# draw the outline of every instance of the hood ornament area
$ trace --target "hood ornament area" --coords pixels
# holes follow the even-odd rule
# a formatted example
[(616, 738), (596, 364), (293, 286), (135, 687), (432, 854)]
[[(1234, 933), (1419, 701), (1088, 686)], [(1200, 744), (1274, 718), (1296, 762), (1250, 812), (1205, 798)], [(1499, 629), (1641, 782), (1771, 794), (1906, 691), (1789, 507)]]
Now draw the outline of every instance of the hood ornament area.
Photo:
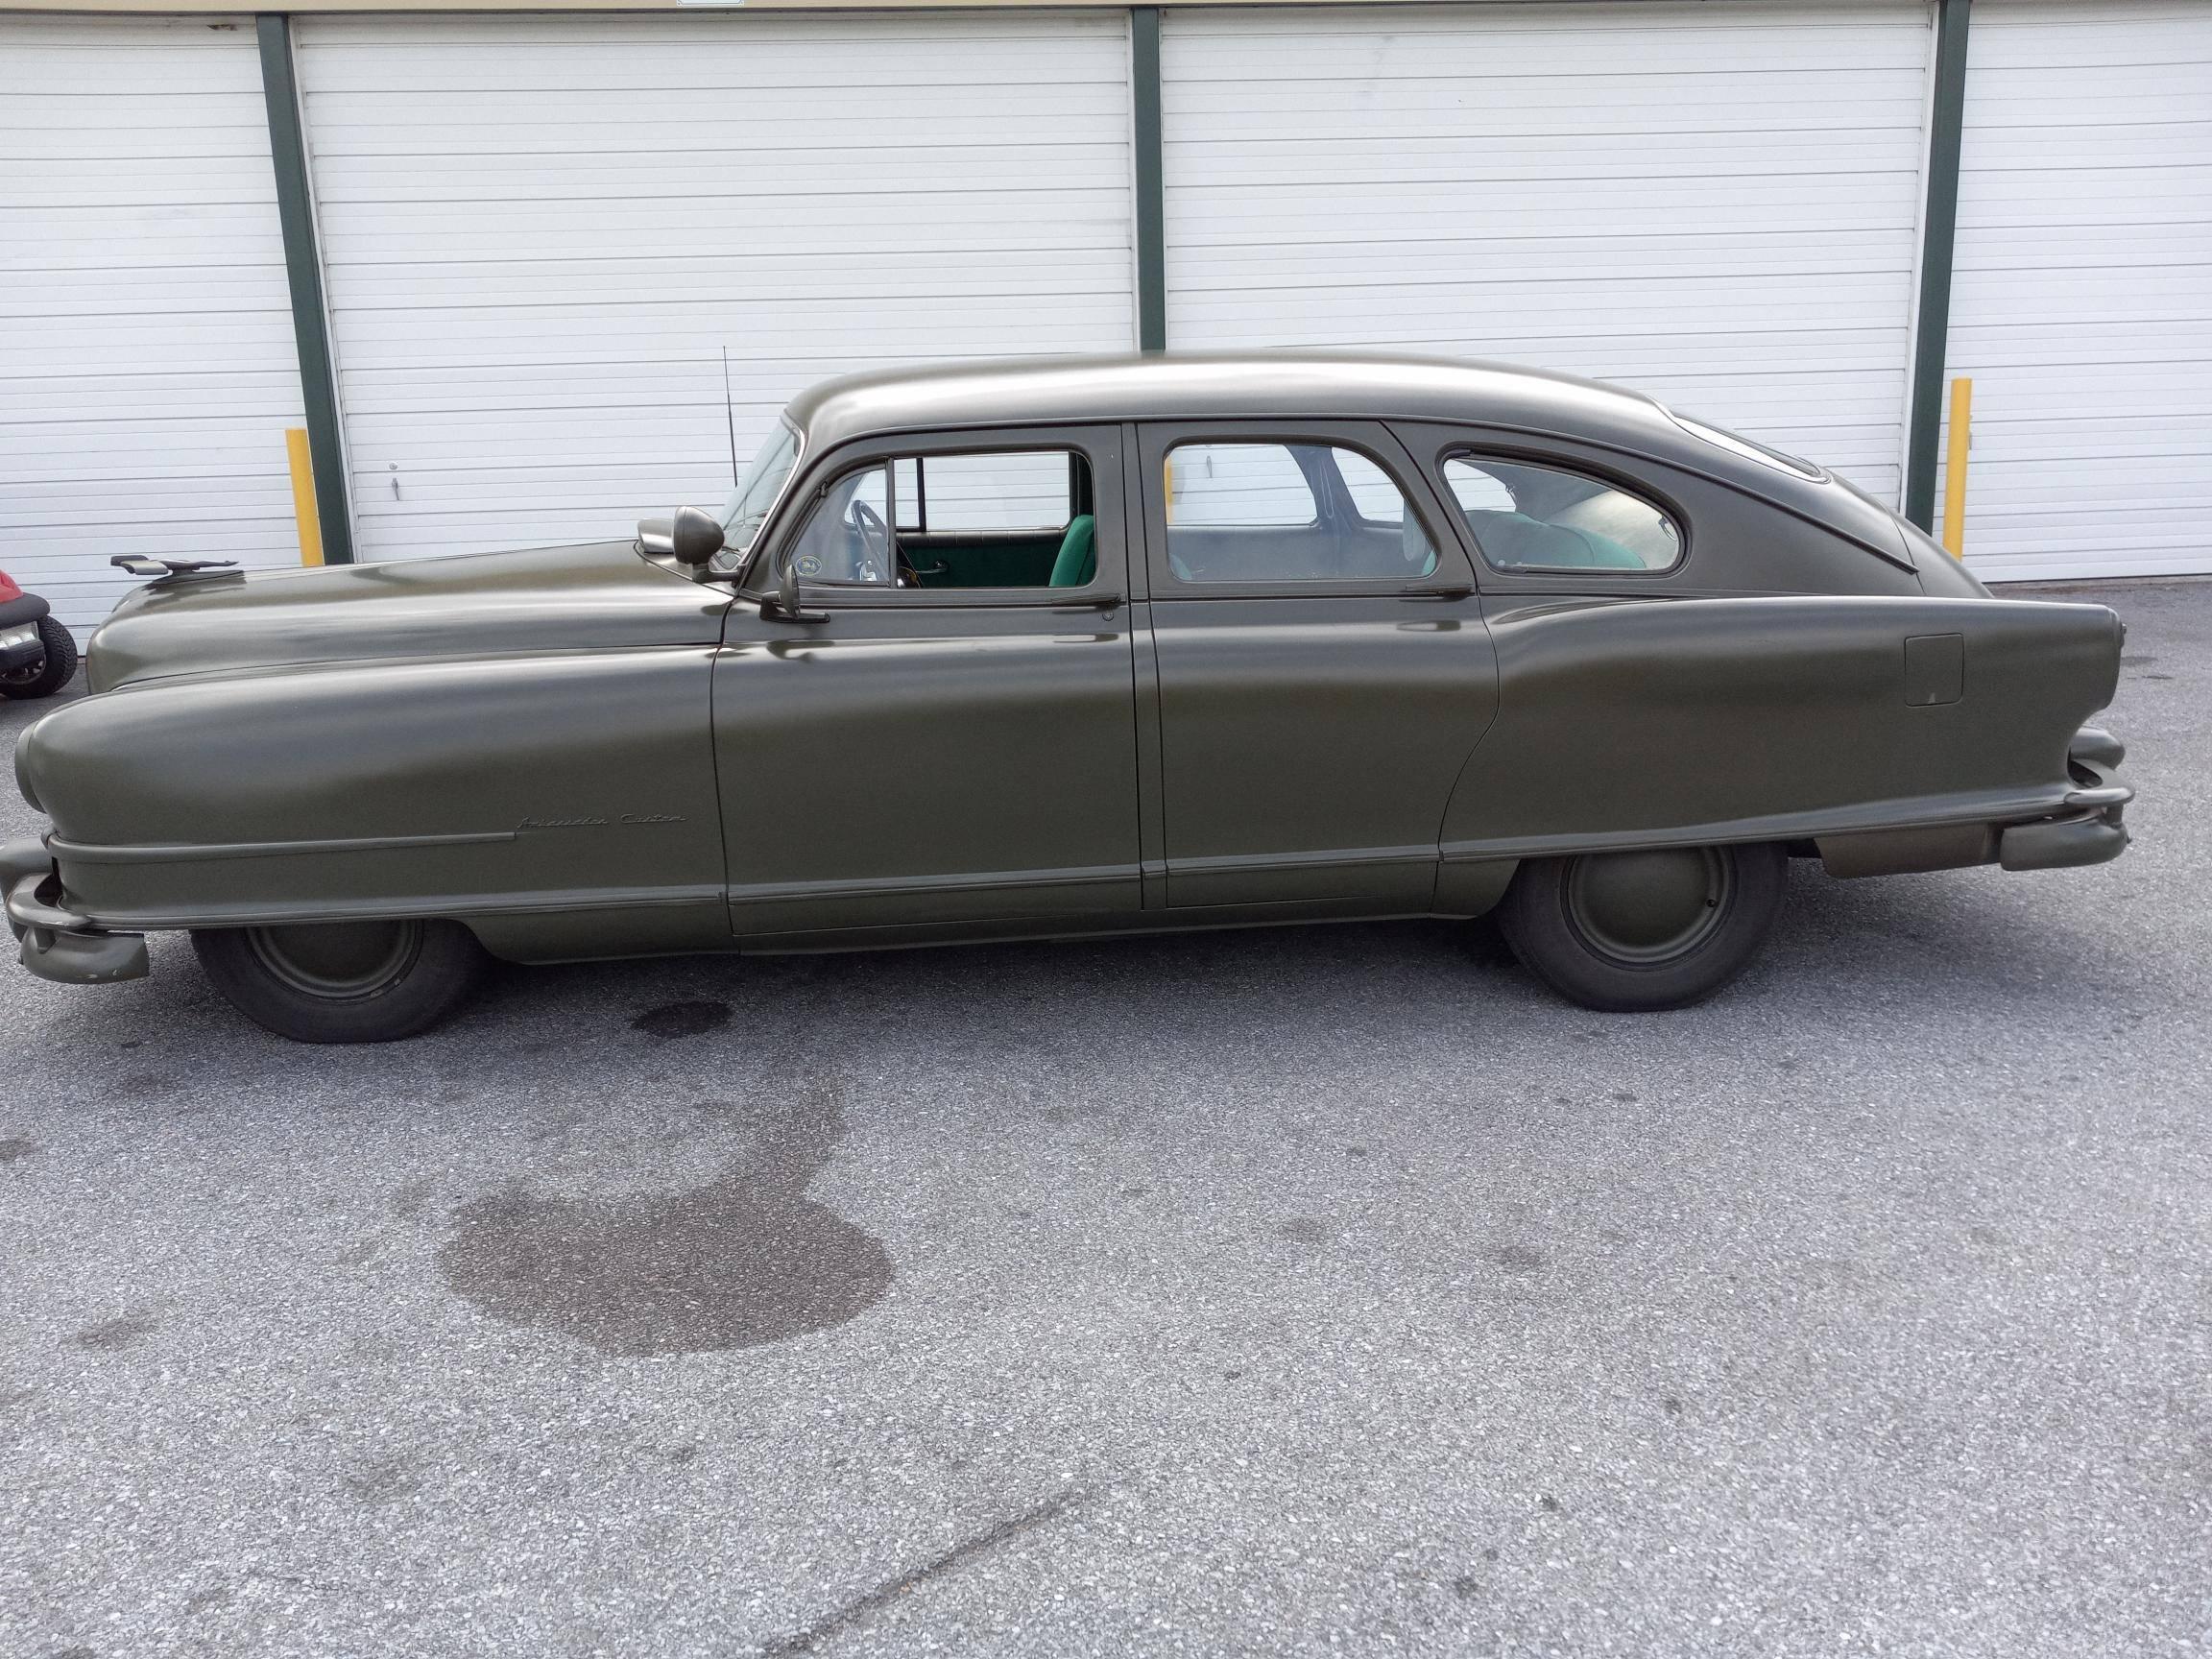
[(150, 578), (149, 587), (160, 587), (192, 580), (210, 580), (237, 572), (235, 561), (199, 561), (160, 559), (149, 556), (124, 554), (113, 556), (109, 561), (111, 565), (137, 576)]

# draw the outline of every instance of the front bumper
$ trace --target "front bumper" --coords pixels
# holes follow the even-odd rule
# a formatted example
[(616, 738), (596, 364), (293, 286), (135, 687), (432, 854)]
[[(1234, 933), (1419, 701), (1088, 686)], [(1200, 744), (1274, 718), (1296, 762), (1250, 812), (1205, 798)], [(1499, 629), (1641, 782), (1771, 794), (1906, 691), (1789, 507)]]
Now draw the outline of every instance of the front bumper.
[(2042, 820), (2005, 827), (1999, 835), (1999, 863), (2009, 872), (2092, 865), (2117, 858), (2128, 844), (2129, 834), (2122, 820), (2125, 805), (2133, 798), (2134, 790), (2118, 777), (2118, 768), (2125, 756), (2124, 746), (2106, 731), (2087, 726), (2075, 735), (2067, 761), (2078, 787), (2066, 796), (2063, 811)]
[(41, 842), (26, 839), (0, 844), (0, 890), (10, 929), (20, 943), (19, 961), (36, 975), (55, 982), (89, 984), (107, 983), (144, 977), (150, 970), (144, 934), (108, 931), (61, 904), (60, 881), (51, 855)]

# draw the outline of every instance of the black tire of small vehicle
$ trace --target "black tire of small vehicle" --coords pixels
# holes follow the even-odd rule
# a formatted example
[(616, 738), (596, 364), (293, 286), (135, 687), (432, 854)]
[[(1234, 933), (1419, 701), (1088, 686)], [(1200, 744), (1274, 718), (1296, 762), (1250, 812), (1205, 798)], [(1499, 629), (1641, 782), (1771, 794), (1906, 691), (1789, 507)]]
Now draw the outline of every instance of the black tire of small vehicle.
[(75, 639), (62, 624), (50, 615), (39, 619), (36, 625), (45, 653), (44, 661), (37, 672), (25, 680), (14, 682), (0, 681), (0, 696), (21, 700), (45, 697), (61, 688), (76, 672), (79, 660)]
[(1566, 893), (1575, 858), (1530, 860), (1522, 865), (1497, 913), (1501, 932), (1522, 965), (1560, 995), (1583, 1006), (1605, 1012), (1643, 1012), (1683, 1008), (1708, 998), (1737, 977), (1758, 954), (1778, 913), (1787, 882), (1788, 855), (1779, 844), (1752, 844), (1711, 849), (1726, 862), (1728, 878), (1721, 915), (1708, 932), (1677, 956), (1651, 963), (1629, 963), (1611, 957), (1583, 936), (1571, 916)]
[(287, 983), (260, 960), (248, 929), (199, 929), (190, 934), (195, 951), (209, 980), (241, 1014), (276, 1035), (307, 1044), (369, 1044), (401, 1040), (424, 1033), (452, 1016), (472, 995), (490, 966), (490, 956), (469, 928), (449, 921), (422, 922), (421, 944), (411, 960), (385, 985), (368, 995), (326, 998)]

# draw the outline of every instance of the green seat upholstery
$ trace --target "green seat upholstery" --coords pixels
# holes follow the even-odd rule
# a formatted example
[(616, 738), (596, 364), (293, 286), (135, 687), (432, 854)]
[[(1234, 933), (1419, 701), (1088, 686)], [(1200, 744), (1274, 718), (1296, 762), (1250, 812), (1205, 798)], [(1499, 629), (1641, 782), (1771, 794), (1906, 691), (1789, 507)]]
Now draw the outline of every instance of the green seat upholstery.
[(1649, 567), (1634, 552), (1610, 538), (1531, 517), (1518, 512), (1468, 509), (1463, 514), (1489, 562), (1501, 569), (1616, 568), (1640, 570)]
[(1051, 569), (1049, 586), (1053, 588), (1080, 588), (1088, 585), (1095, 576), (1095, 519), (1094, 515), (1086, 514), (1074, 517), (1068, 527)]

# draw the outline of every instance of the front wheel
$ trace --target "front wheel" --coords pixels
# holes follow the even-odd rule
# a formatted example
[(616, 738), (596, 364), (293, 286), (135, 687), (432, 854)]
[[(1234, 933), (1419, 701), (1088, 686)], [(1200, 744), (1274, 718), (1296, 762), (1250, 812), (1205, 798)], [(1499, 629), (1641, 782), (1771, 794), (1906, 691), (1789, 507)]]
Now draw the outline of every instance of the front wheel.
[(194, 949), (209, 979), (242, 1014), (276, 1034), (302, 1043), (373, 1043), (401, 1039), (421, 1033), (450, 1016), (472, 993), (489, 963), (486, 951), (467, 928), (450, 921), (410, 921), (318, 924), (194, 931)]
[(1648, 850), (1528, 861), (1522, 866), (1499, 909), (1500, 929), (1522, 964), (1560, 994), (1585, 1006), (1607, 1011), (1644, 1011), (1682, 1007), (1711, 996), (1743, 972), (1763, 945), (1780, 906), (1787, 875), (1787, 854), (1780, 845), (1756, 845)]

